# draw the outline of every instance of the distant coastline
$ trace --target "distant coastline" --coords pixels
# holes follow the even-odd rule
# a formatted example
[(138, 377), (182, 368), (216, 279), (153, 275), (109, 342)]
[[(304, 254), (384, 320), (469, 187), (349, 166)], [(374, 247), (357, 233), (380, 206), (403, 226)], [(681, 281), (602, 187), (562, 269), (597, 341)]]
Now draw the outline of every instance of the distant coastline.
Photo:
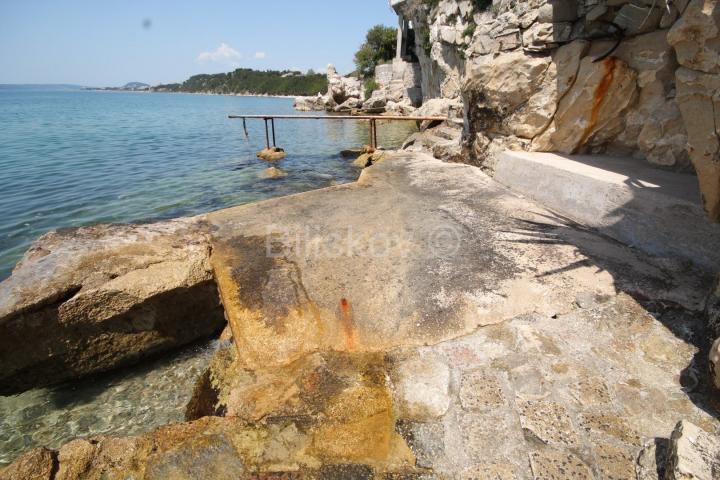
[(272, 97), (291, 98), (302, 96), (313, 96), (328, 90), (328, 79), (325, 73), (317, 73), (311, 70), (305, 73), (293, 70), (285, 70), (279, 71), (271, 70), (261, 71), (242, 68), (226, 73), (194, 75), (182, 83), (176, 83), (152, 85), (140, 82), (131, 82), (119, 87), (84, 87), (85, 90), (104, 91), (181, 93), (215, 95)]
[(277, 98), (293, 99), (297, 97), (296, 95), (267, 94), (251, 93), (228, 93), (206, 92), (169, 91), (152, 89), (148, 90), (126, 90), (118, 88), (83, 87), (78, 90), (93, 92), (118, 93), (129, 93), (146, 94), (159, 93), (176, 94), (195, 95), (218, 96), (252, 97)]

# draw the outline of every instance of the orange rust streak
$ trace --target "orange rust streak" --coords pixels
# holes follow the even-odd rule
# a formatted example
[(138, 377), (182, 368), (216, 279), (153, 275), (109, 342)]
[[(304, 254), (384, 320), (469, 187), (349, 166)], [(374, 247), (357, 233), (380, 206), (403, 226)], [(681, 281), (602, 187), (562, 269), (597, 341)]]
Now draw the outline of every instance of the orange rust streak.
[(350, 309), (350, 305), (347, 299), (342, 298), (340, 302), (341, 323), (343, 327), (345, 339), (346, 350), (351, 351), (355, 349), (355, 331)]
[(585, 145), (597, 124), (601, 108), (610, 87), (614, 79), (617, 64), (615, 57), (610, 57), (603, 60), (604, 74), (593, 95), (593, 104), (591, 112), (590, 121), (575, 151), (575, 152)]

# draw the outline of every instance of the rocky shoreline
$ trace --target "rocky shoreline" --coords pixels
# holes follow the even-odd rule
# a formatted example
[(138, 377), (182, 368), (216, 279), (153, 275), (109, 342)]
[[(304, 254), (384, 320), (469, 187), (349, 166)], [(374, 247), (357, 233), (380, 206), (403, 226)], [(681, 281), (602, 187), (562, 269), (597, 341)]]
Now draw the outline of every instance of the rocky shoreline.
[[(598, 181), (624, 184), (600, 199), (605, 223), (592, 227), (499, 183), (498, 164), (505, 151), (613, 154), (655, 166), (683, 170), (694, 166), (707, 218), (718, 221), (720, 184), (718, 120), (712, 110), (718, 95), (717, 45), (720, 40), (720, 1), (653, 2), (549, 0), (476, 2), (400, 0), (391, 2), (406, 27), (413, 24), (417, 62), (396, 59), (378, 92), (366, 100), (360, 81), (328, 68), (328, 93), (296, 100), (297, 110), (395, 112), (448, 117), (445, 122), (427, 122), (397, 152), (365, 150), (355, 163), (363, 169), (357, 182), (158, 224), (90, 227), (53, 232), (39, 239), (0, 288), (0, 394), (110, 370), (222, 332), (224, 344), (199, 380), (183, 421), (134, 437), (97, 436), (27, 452), (0, 473), (6, 479), (142, 478), (497, 479), (712, 479), (720, 477), (720, 276), (709, 265), (665, 255), (633, 235), (627, 222), (643, 222), (643, 233), (670, 219), (652, 198), (669, 186), (614, 169), (591, 168), (585, 156), (574, 167)], [(545, 189), (562, 183), (577, 208), (596, 200), (572, 172), (555, 170), (547, 179), (536, 169), (527, 175)], [(690, 214), (680, 201), (669, 205), (679, 217)], [(707, 223), (707, 244), (714, 242), (717, 225)]]
[[(571, 224), (510, 193), (474, 167), (440, 162), (424, 153), (387, 153), (355, 183), (233, 208), (190, 219), (143, 226), (94, 227), (51, 234), (36, 242), (9, 281), (0, 284), (1, 298), (12, 298), (18, 316), (0, 319), (8, 335), (25, 321), (24, 337), (53, 334), (54, 344), (68, 347), (45, 358), (81, 363), (71, 374), (79, 376), (157, 347), (170, 337), (179, 342), (190, 335), (215, 331), (228, 319), (232, 343), (219, 351), (198, 384), (184, 422), (131, 438), (95, 437), (73, 441), (56, 450), (35, 449), (0, 472), (1, 479), (40, 478), (254, 478), (258, 475), (321, 478), (441, 478), (482, 473), (544, 478), (569, 458), (577, 475), (589, 479), (591, 471), (623, 476), (640, 469), (681, 473), (698, 466), (685, 460), (699, 440), (714, 452), (717, 429), (709, 377), (693, 371), (697, 354), (707, 357), (706, 335), (696, 313), (705, 307), (699, 272), (670, 271), (650, 257)], [(45, 364), (38, 357), (23, 367), (29, 378), (41, 379)], [(172, 314), (173, 324), (162, 321), (161, 307)], [(93, 265), (94, 276), (83, 272), (84, 265)], [(11, 342), (3, 348), (24, 350)], [(596, 332), (588, 342), (587, 328)]]
[(210, 264), (209, 232), (201, 217), (149, 225), (84, 227), (53, 232), (39, 238), (18, 264), (10, 278), (0, 283), (0, 363), (3, 367), (0, 377), (0, 394), (7, 395), (139, 362), (145, 358), (219, 333), (225, 323)]

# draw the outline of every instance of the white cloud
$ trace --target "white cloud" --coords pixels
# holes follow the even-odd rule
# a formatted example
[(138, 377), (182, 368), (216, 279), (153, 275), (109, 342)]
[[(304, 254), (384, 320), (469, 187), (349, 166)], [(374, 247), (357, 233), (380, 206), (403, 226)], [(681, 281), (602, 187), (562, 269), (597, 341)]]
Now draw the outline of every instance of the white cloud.
[(256, 52), (254, 55), (255, 59), (265, 59), (266, 57), (266, 52)]
[(201, 52), (197, 58), (198, 63), (205, 63), (210, 62), (223, 63), (237, 65), (242, 56), (239, 52), (226, 43), (221, 43), (219, 47), (215, 50), (210, 52)]

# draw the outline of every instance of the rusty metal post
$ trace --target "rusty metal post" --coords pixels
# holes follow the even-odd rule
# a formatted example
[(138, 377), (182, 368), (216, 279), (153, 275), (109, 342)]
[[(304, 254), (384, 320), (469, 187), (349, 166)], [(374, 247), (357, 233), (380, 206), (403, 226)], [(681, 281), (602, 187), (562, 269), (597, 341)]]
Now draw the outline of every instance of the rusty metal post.
[(377, 124), (375, 120), (373, 120), (373, 148), (376, 149), (377, 149), (378, 145), (377, 136)]
[(274, 118), (271, 118), (272, 131), (272, 135), (273, 147), (276, 147), (276, 138), (275, 129)]
[(372, 148), (373, 138), (373, 121), (371, 120), (369, 120), (369, 127), (368, 136), (369, 134), (368, 141), (368, 145), (371, 149)]
[(266, 148), (268, 149), (270, 148), (269, 139), (268, 122), (268, 118), (265, 118), (264, 120), (265, 124), (266, 142)]

